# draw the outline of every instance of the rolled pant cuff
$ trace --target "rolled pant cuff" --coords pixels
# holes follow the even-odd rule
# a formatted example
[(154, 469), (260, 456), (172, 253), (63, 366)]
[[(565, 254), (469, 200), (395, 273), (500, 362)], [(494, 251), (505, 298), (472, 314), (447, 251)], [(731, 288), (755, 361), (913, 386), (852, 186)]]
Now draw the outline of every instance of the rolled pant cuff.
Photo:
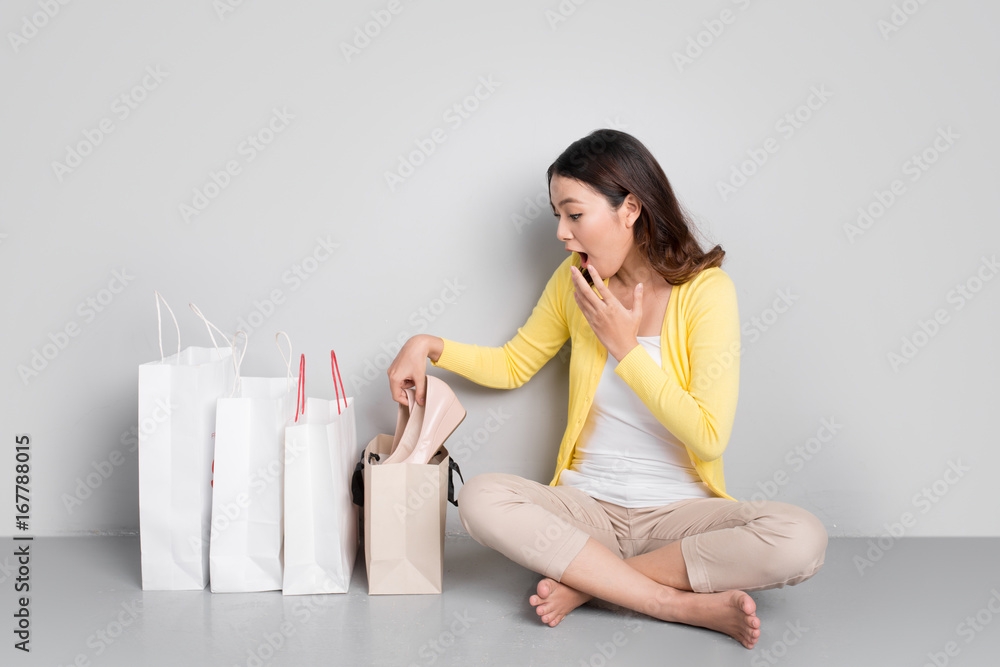
[(698, 556), (697, 541), (698, 535), (693, 535), (681, 539), (681, 549), (692, 591), (699, 593), (706, 593), (713, 592), (708, 573), (704, 566), (702, 559)]
[(580, 552), (590, 537), (586, 532), (576, 529), (562, 544), (558, 546), (546, 566), (540, 568), (540, 572), (545, 576), (560, 582), (565, 571)]

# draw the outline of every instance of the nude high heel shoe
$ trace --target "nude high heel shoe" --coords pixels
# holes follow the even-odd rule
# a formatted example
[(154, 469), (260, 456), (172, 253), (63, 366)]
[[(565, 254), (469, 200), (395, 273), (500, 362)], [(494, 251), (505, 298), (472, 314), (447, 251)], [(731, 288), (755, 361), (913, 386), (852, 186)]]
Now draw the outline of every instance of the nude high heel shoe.
[(424, 407), (416, 404), (414, 388), (406, 389), (408, 401), (408, 408), (400, 407), (397, 419), (397, 429), (394, 438), (394, 448), (383, 464), (396, 463), (427, 464), (443, 443), (465, 418), (466, 412), (451, 389), (445, 382), (433, 376), (426, 376), (427, 384), (427, 393)]
[(390, 453), (384, 463), (397, 462), (412, 451), (419, 436), (420, 430), (424, 417), (424, 406), (418, 405), (415, 396), (415, 388), (404, 388), (407, 398), (407, 406), (399, 405), (397, 415), (397, 424)]

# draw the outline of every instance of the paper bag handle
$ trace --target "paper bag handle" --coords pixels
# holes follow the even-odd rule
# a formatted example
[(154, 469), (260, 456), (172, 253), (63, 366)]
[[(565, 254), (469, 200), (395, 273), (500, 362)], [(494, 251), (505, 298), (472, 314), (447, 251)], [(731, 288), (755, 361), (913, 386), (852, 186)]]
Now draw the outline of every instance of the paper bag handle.
[(177, 352), (179, 355), (181, 348), (179, 326), (176, 317), (169, 305), (158, 291), (154, 290), (154, 296), (157, 312), (157, 317), (159, 341), (159, 347), (161, 354), (161, 363), (165, 359), (163, 351), (162, 330), (162, 324), (160, 302), (163, 302), (171, 316), (175, 325), (175, 329), (177, 333)]
[[(230, 396), (231, 397), (235, 396), (236, 392), (241, 388), (241, 367), (248, 345), (248, 335), (246, 331), (242, 330), (238, 330), (234, 335), (232, 341), (233, 356), (234, 376), (234, 384)], [(244, 342), (242, 350), (238, 353), (238, 340), (242, 334)]]
[(210, 322), (206, 318), (195, 304), (189, 303), (191, 309), (205, 324), (214, 346), (218, 350), (219, 346), (212, 331), (213, 328), (222, 336), (224, 340), (228, 340), (230, 337), (215, 325)]
[(295, 420), (296, 424), (301, 413), (304, 416), (305, 406), (305, 362), (304, 353), (302, 353), (300, 358), (299, 379), (298, 384), (297, 399)]
[[(280, 331), (275, 334), (275, 343), (279, 350), (286, 364), (287, 376), (287, 387), (286, 391), (289, 391), (291, 387), (292, 374), (291, 370), (292, 346), (290, 339), (286, 332)], [(287, 357), (281, 346), (279, 336), (283, 336), (288, 344), (289, 351)]]
[[(341, 414), (340, 397), (340, 392), (343, 392), (344, 396), (344, 405), (347, 406), (347, 398), (346, 391), (343, 384), (342, 379), (336, 357), (335, 352), (331, 349), (331, 362), (334, 386), (338, 410), (338, 415)], [(340, 387), (339, 392), (337, 384), (339, 379)]]

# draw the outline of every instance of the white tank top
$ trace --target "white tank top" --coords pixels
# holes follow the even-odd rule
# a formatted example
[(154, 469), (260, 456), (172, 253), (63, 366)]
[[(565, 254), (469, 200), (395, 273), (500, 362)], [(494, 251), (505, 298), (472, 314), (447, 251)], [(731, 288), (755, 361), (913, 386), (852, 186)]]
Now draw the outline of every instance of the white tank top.
[[(698, 475), (682, 443), (660, 423), (636, 394), (614, 371), (617, 361), (609, 354), (570, 466), (560, 474), (559, 484), (577, 487), (592, 497), (629, 508), (661, 506), (687, 498), (715, 497)], [(636, 337), (640, 344), (662, 368), (660, 336)]]

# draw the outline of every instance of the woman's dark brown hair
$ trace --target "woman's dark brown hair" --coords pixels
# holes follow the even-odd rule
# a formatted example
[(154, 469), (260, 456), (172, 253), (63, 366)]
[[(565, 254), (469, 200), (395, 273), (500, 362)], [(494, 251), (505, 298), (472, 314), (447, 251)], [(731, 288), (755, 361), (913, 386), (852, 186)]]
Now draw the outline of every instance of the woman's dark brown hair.
[(605, 197), (612, 209), (617, 210), (631, 192), (641, 203), (640, 214), (633, 227), (635, 243), (640, 251), (645, 253), (651, 266), (669, 283), (675, 285), (683, 284), (705, 269), (722, 265), (725, 252), (719, 244), (705, 253), (692, 233), (696, 228), (682, 209), (662, 168), (646, 147), (633, 136), (617, 130), (599, 129), (571, 144), (548, 168), (547, 177), (549, 184), (554, 175), (575, 179), (586, 184)]

